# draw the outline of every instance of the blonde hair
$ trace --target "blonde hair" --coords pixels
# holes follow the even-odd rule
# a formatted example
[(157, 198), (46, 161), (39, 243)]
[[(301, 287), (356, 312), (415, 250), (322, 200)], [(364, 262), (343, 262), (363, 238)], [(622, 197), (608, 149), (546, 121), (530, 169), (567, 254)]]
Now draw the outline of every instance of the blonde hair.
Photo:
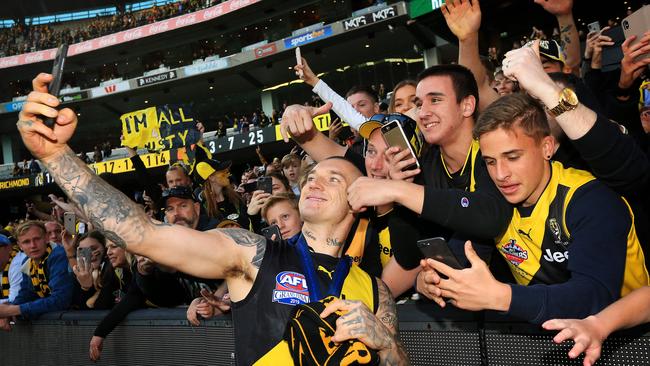
[(14, 236), (18, 241), (20, 236), (24, 235), (27, 231), (33, 227), (37, 227), (41, 230), (44, 235), (47, 231), (45, 225), (43, 221), (35, 220), (28, 220), (21, 223), (15, 228), (14, 232)]
[(291, 207), (297, 211), (299, 211), (297, 202), (296, 202), (294, 193), (280, 193), (269, 197), (261, 209), (261, 215), (266, 221), (266, 214), (268, 210), (273, 206), (281, 202), (288, 202), (291, 206)]

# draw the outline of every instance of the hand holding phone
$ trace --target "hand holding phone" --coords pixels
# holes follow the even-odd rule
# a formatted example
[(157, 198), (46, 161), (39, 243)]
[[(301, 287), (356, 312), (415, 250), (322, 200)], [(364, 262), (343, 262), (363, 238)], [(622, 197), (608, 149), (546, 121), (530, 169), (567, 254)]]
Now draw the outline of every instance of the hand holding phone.
[(381, 127), (381, 132), (387, 145), (390, 147), (396, 146), (400, 148), (400, 150), (407, 150), (409, 157), (415, 160), (415, 163), (400, 170), (412, 170), (420, 168), (419, 162), (415, 153), (399, 121), (394, 120)]
[(433, 238), (425, 239), (417, 241), (417, 246), (425, 257), (441, 262), (454, 269), (463, 269), (463, 268), (456, 257), (452, 252), (444, 238), (440, 237), (435, 237)]
[(261, 234), (268, 239), (274, 241), (278, 241), (282, 240), (282, 237), (281, 232), (278, 226), (279, 225), (271, 225), (269, 226), (261, 229)]

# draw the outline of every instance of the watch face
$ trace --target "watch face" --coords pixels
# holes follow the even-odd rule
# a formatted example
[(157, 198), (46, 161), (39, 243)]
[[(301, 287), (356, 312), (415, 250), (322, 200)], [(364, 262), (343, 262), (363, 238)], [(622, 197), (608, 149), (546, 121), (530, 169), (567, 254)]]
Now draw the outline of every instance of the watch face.
[(562, 92), (562, 99), (564, 100), (570, 105), (574, 106), (578, 104), (578, 100), (577, 96), (573, 90), (569, 88), (565, 88)]

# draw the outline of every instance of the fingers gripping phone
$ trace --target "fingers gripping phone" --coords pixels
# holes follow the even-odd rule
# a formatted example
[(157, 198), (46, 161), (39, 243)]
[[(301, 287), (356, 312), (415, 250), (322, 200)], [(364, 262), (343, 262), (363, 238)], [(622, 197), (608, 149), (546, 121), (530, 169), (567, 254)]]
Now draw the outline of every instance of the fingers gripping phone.
[(389, 147), (396, 146), (403, 150), (409, 150), (411, 157), (415, 159), (415, 164), (409, 166), (403, 169), (406, 170), (411, 170), (415, 169), (420, 168), (420, 165), (416, 155), (407, 138), (401, 125), (397, 120), (394, 120), (381, 127), (381, 132), (386, 142)]
[(261, 234), (268, 239), (278, 241), (282, 240), (282, 236), (279, 228), (278, 225), (271, 225), (269, 226), (261, 229)]
[[(60, 45), (57, 51), (54, 61), (53, 70), (52, 68), (53, 81), (49, 85), (48, 89), (48, 93), (58, 98), (60, 90), (62, 80), (65, 61), (67, 57), (68, 49), (68, 45), (64, 43), (65, 44)], [(53, 128), (55, 122), (54, 118), (41, 116), (44, 124), (50, 128)]]
[(454, 269), (463, 269), (463, 268), (456, 257), (452, 252), (444, 238), (440, 237), (436, 237), (432, 238), (417, 241), (417, 246), (426, 258), (430, 258), (443, 263)]

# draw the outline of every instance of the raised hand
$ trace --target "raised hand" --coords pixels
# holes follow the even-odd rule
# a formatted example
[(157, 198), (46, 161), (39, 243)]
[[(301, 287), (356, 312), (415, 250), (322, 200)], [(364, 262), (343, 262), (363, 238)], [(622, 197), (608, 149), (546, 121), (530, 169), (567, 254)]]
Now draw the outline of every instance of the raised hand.
[(298, 105), (292, 105), (287, 107), (283, 114), (280, 126), (280, 132), (285, 142), (289, 142), (290, 136), (299, 140), (309, 140), (315, 133), (319, 133), (315, 127), (313, 121), (313, 117), (329, 112), (332, 106), (332, 102), (329, 102), (320, 107), (309, 107)]
[(534, 0), (535, 3), (543, 7), (546, 11), (555, 16), (571, 14), (573, 5), (573, 0)]
[(473, 34), (477, 34), (481, 24), (481, 12), (480, 5), (478, 0), (453, 0), (451, 1), (447, 1), (441, 6), (441, 10), (444, 17), (449, 28), (456, 37), (461, 41), (466, 39)]
[(298, 65), (294, 66), (294, 70), (296, 71), (296, 75), (300, 77), (306, 83), (312, 87), (316, 85), (320, 79), (314, 73), (309, 66), (305, 58), (302, 58), (302, 65)]
[[(621, 61), (621, 73), (619, 81), (619, 87), (622, 89), (627, 89), (631, 87), (634, 82), (641, 74), (650, 63), (650, 31), (646, 31), (640, 41), (632, 45), (631, 44), (637, 37), (633, 35), (625, 40), (621, 46), (623, 53), (623, 58)], [(647, 57), (638, 57), (644, 55)]]
[[(19, 120), (17, 126), (25, 146), (29, 149), (33, 156), (41, 160), (49, 157), (61, 152), (65, 149), (66, 144), (72, 136), (77, 124), (77, 116), (72, 110), (68, 108), (58, 111), (54, 108), (59, 105), (59, 99), (48, 93), (47, 85), (52, 81), (52, 75), (42, 73), (32, 80), (33, 90), (28, 96), (26, 101), (19, 115)], [(55, 124), (52, 130), (44, 125), (39, 115), (55, 118)]]

